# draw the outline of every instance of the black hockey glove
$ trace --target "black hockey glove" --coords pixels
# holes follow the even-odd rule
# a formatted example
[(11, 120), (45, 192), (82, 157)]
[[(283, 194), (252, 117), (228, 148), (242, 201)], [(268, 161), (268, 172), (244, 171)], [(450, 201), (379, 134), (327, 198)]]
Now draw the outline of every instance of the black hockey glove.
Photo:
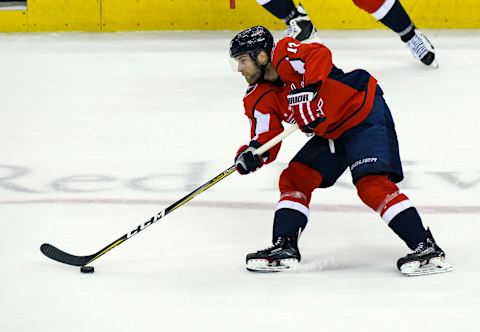
[(255, 171), (262, 167), (264, 163), (264, 157), (257, 155), (252, 154), (260, 145), (257, 141), (253, 141), (248, 145), (244, 145), (240, 147), (236, 154), (235, 161), (235, 166), (237, 170), (240, 174), (245, 175)]

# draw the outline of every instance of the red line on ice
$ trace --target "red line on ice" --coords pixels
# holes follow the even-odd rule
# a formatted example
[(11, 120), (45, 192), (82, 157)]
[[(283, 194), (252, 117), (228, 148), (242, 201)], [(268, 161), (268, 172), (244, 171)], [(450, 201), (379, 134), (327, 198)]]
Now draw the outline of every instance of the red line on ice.
[[(158, 205), (162, 207), (166, 207), (175, 202), (175, 200), (141, 199), (109, 199), (101, 198), (97, 199), (89, 198), (55, 199), (29, 199), (7, 200), (0, 200), (0, 204), (6, 205), (9, 204), (16, 204), (20, 205), (25, 204), (105, 204), (128, 205)], [(184, 206), (200, 207), (223, 208), (242, 209), (265, 210), (275, 210), (275, 202), (269, 203), (230, 201), (191, 201)], [(421, 213), (442, 214), (480, 214), (480, 206), (417, 206)], [(345, 204), (311, 204), (310, 208), (317, 211), (332, 212), (363, 213), (372, 211), (366, 207), (361, 205)]]

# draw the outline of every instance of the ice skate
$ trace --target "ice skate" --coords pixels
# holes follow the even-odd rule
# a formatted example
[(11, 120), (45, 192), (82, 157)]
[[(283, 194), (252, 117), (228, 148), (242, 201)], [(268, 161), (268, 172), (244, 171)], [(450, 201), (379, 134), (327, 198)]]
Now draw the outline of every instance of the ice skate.
[(407, 276), (415, 276), (438, 273), (448, 272), (452, 270), (452, 266), (445, 261), (445, 253), (436, 243), (429, 229), (427, 229), (428, 235), (426, 241), (419, 243), (416, 249), (411, 253), (401, 258), (397, 262), (397, 266), (401, 273)]
[(289, 21), (288, 27), (283, 35), (286, 36), (291, 37), (303, 42), (314, 41), (319, 41), (316, 30), (314, 26), (306, 12), (300, 4), (297, 9), (301, 16), (294, 18)]
[(410, 49), (413, 55), (418, 59), (425, 65), (435, 67), (433, 68), (438, 68), (438, 64), (435, 58), (435, 53), (433, 45), (429, 41), (419, 30), (415, 30), (415, 34), (407, 43), (407, 45)]
[(270, 247), (247, 255), (246, 260), (246, 269), (253, 272), (281, 272), (296, 267), (301, 260), (301, 256), (297, 244), (297, 237), (278, 237), (275, 243)]

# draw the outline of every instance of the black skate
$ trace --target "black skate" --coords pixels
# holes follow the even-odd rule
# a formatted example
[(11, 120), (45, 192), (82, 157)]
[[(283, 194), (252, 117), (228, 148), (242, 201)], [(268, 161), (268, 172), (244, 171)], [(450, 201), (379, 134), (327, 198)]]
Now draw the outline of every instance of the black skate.
[(279, 237), (272, 246), (263, 250), (248, 254), (246, 258), (246, 269), (253, 272), (281, 272), (297, 266), (301, 259), (301, 256), (297, 244), (297, 236), (292, 237)]
[(413, 37), (407, 42), (407, 45), (410, 49), (413, 55), (421, 61), (424, 65), (435, 67), (433, 68), (438, 68), (438, 64), (435, 58), (435, 53), (433, 45), (430, 42), (420, 31), (415, 29), (415, 33)]
[(286, 36), (294, 38), (300, 41), (306, 41), (309, 39), (317, 37), (317, 33), (315, 28), (309, 17), (306, 12), (300, 4), (297, 9), (300, 14), (300, 16), (290, 20), (288, 24), (288, 27), (284, 34)]
[(407, 276), (416, 276), (437, 273), (448, 272), (452, 270), (452, 266), (445, 261), (445, 253), (436, 243), (429, 229), (427, 229), (427, 238), (425, 242), (421, 242), (413, 252), (401, 258), (397, 262), (397, 266), (401, 273)]

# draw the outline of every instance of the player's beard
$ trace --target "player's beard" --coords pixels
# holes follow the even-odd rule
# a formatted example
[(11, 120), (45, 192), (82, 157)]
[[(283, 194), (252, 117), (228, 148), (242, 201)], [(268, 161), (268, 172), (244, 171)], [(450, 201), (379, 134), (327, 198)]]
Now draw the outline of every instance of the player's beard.
[(248, 75), (244, 76), (246, 80), (249, 84), (255, 84), (263, 80), (263, 78), (262, 76), (264, 72), (263, 71), (258, 65), (257, 67), (256, 65), (255, 70), (251, 75)]

